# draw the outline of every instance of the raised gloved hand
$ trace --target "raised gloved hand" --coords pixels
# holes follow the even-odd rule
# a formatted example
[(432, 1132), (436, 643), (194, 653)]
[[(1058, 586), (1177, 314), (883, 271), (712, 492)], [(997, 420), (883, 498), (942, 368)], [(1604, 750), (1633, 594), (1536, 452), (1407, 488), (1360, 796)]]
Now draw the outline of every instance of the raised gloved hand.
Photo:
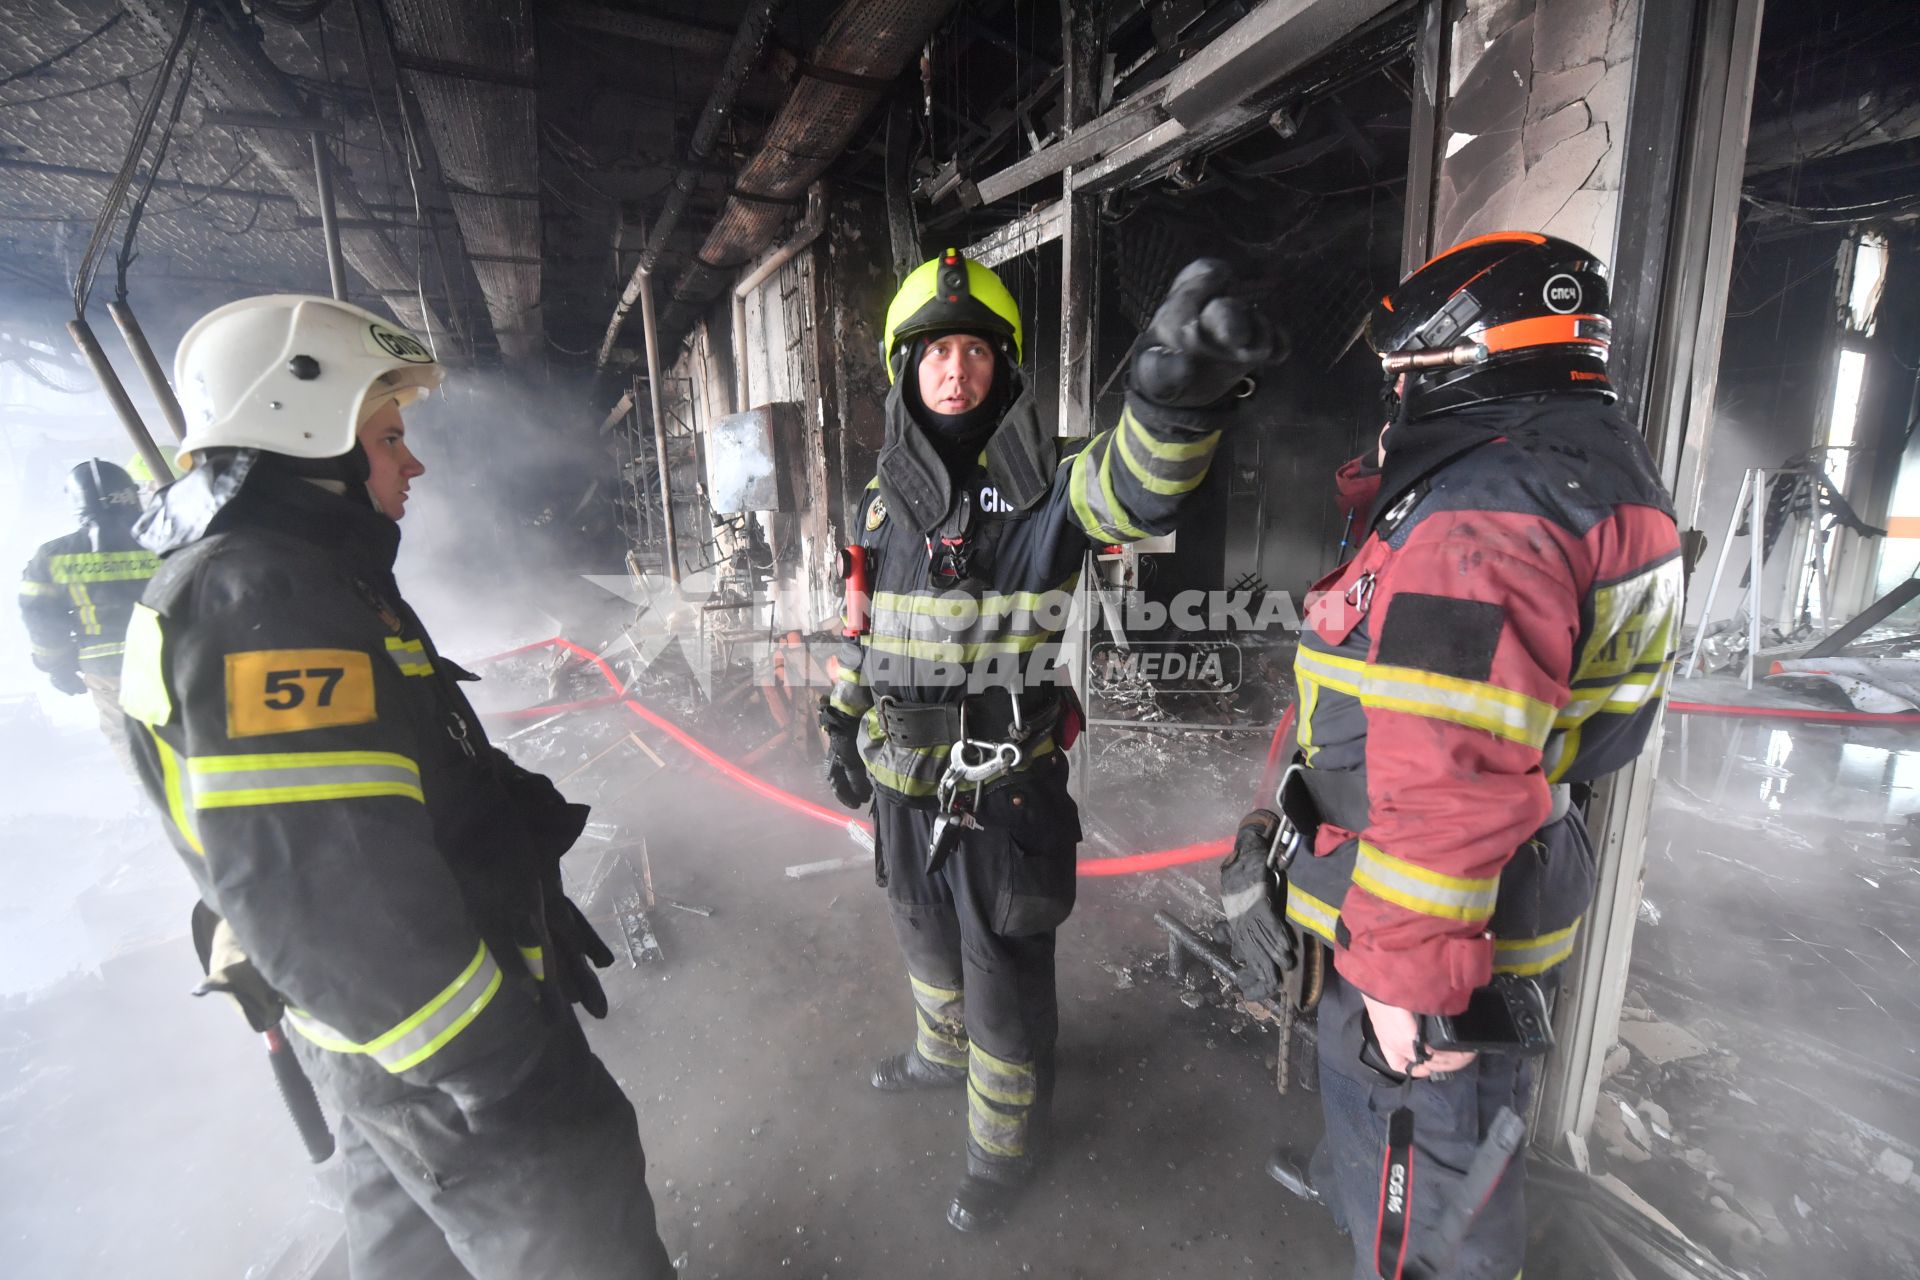
[(873, 791), (870, 776), (858, 749), (857, 734), (861, 720), (834, 707), (823, 697), (820, 703), (819, 724), (825, 732), (828, 748), (826, 777), (837, 799), (849, 809), (865, 809), (873, 799)]
[(1273, 359), (1276, 334), (1252, 302), (1229, 294), (1233, 276), (1224, 261), (1202, 257), (1180, 271), (1152, 320), (1133, 358), (1130, 385), (1144, 399), (1164, 408), (1203, 408), (1220, 402), (1255, 368)]
[(86, 685), (77, 672), (56, 672), (49, 675), (50, 682), (57, 691), (71, 696), (89, 692)]
[(1285, 887), (1270, 870), (1267, 859), (1280, 819), (1272, 812), (1261, 808), (1247, 815), (1238, 830), (1232, 852), (1220, 867), (1221, 896), (1234, 956), (1241, 968), (1237, 979), (1248, 1000), (1272, 1000), (1282, 993), (1282, 979), (1299, 961), (1298, 937), (1284, 919)]
[(597, 1019), (605, 1019), (609, 1003), (595, 970), (607, 968), (613, 963), (614, 955), (577, 906), (561, 892), (557, 885), (552, 885), (544, 896), (546, 925), (554, 952), (546, 974), (563, 996)]

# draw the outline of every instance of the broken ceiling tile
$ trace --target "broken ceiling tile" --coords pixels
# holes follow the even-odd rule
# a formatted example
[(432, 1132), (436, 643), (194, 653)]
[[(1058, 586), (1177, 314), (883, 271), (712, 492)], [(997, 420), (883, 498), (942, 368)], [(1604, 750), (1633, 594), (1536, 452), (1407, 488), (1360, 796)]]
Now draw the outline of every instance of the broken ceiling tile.
[[(1585, 188), (1571, 194), (1561, 209), (1539, 228), (1542, 233), (1558, 237), (1605, 254), (1613, 243), (1617, 202), (1611, 193)], [(1655, 904), (1643, 901), (1639, 918), (1657, 926), (1661, 921), (1660, 908)]]
[(1710, 1047), (1688, 1030), (1675, 1024), (1662, 1021), (1623, 1022), (1618, 1030), (1620, 1038), (1642, 1056), (1658, 1065), (1705, 1055)]
[(1520, 220), (1512, 225), (1529, 227), (1544, 226), (1555, 218), (1571, 199), (1586, 183), (1610, 148), (1606, 130), (1591, 128), (1549, 150), (1539, 163), (1528, 168), (1514, 199), (1514, 207)]

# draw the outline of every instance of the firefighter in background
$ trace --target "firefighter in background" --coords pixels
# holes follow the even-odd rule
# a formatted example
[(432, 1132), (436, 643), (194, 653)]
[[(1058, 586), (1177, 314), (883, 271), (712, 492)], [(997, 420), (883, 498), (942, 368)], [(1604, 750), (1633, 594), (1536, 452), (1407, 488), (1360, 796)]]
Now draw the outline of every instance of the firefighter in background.
[(1078, 720), (1058, 662), (1058, 642), (1087, 549), (1169, 531), (1206, 474), (1222, 429), (1236, 423), (1236, 392), (1271, 350), (1270, 330), (1251, 305), (1229, 296), (1223, 264), (1196, 262), (1178, 276), (1136, 358), (1120, 424), (1085, 441), (1061, 441), (1043, 425), (1020, 371), (1024, 336), (1016, 302), (993, 271), (950, 250), (909, 274), (888, 309), (882, 348), (890, 379), (885, 443), (854, 526), (872, 593), (867, 627), (844, 647), (835, 688), (822, 707), (833, 790), (850, 807), (874, 806), (877, 878), (887, 890), (917, 1019), (912, 1046), (877, 1064), (870, 1080), (877, 1089), (967, 1088), (966, 1170), (947, 1215), (959, 1231), (987, 1228), (1005, 1214), (1045, 1153), (1056, 1034), (1055, 931), (1074, 907), (1079, 816), (1067, 789), (1066, 757)]
[(473, 678), (440, 654), (399, 592), (392, 572), (409, 485), (424, 470), (407, 448), (401, 406), (441, 383), (442, 371), (419, 341), (359, 308), (321, 297), (275, 296), (237, 301), (202, 318), (181, 341), (175, 373), (191, 426), (178, 451), (187, 474), (162, 492), (140, 534), (164, 558), (131, 622), (122, 693), (140, 774), (208, 908), (223, 919), (215, 953), (245, 952), (253, 984), (280, 1003), (306, 1071), (337, 1115), (349, 1255), (355, 1278), (668, 1278), (673, 1272), (655, 1226), (634, 1109), (586, 1043), (571, 1003), (603, 1017), (607, 1006), (592, 968), (612, 959), (560, 888), (559, 859), (581, 831), (587, 812), (490, 745), (457, 682)]
[[(1369, 533), (1354, 558), (1313, 587), (1295, 668), (1301, 697), (1297, 744), (1311, 812), (1289, 815), (1309, 833), (1280, 887), (1289, 943), (1329, 947), (1333, 962), (1318, 1005), (1320, 1084), (1326, 1129), (1306, 1182), (1355, 1241), (1356, 1277), (1421, 1275), (1433, 1280), (1514, 1280), (1524, 1265), (1523, 1156), (1511, 1161), (1456, 1249), (1438, 1228), (1501, 1107), (1526, 1115), (1534, 1059), (1519, 1052), (1433, 1049), (1475, 993), (1527, 995), (1515, 980), (1531, 979), (1542, 1012), (1593, 893), (1596, 864), (1577, 798), (1643, 750), (1669, 682), (1681, 614), (1681, 563), (1671, 504), (1638, 431), (1611, 406), (1607, 280), (1601, 263), (1576, 244), (1519, 231), (1471, 239), (1426, 264), (1376, 304), (1366, 330), (1399, 394), (1379, 451), (1341, 469), (1341, 503), (1359, 511)], [(1253, 920), (1280, 904), (1233, 893), (1266, 859), (1274, 815), (1250, 815), (1222, 877), (1236, 949), (1244, 959), (1276, 931)], [(1278, 1156), (1273, 1176), (1299, 1186)]]
[(91, 693), (98, 709), (102, 731), (117, 756), (131, 770), (132, 764), (118, 698), (124, 638), (130, 614), (158, 565), (158, 558), (136, 542), (131, 531), (141, 512), (138, 488), (127, 472), (112, 463), (93, 458), (73, 468), (65, 483), (79, 526), (75, 531), (41, 546), (24, 569), (19, 595), (34, 665), (48, 676), (54, 688), (65, 694)]

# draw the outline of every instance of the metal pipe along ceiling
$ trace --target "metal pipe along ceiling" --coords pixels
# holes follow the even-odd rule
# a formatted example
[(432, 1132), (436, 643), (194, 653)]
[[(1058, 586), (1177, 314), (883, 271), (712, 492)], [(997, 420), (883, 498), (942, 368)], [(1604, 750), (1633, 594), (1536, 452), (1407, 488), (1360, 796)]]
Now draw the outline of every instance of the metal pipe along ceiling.
[(727, 287), (726, 274), (749, 260), (773, 241), (784, 223), (800, 209), (806, 188), (842, 155), (856, 130), (903, 69), (953, 8), (956, 0), (847, 0), (830, 20), (825, 34), (802, 67), (795, 88), (770, 125), (758, 151), (739, 172), (729, 198), (697, 258), (678, 284), (663, 327), (677, 332), (692, 313)]
[(537, 62), (529, 0), (387, 0), (405, 76), (431, 132), (456, 218), (505, 360), (530, 360), (544, 352), (545, 338), (541, 304), (542, 227), (538, 169)]
[(647, 238), (643, 253), (613, 313), (595, 362), (603, 367), (614, 349), (620, 328), (637, 300), (651, 289), (649, 279), (695, 187), (702, 163), (708, 159), (721, 131), (730, 118), (734, 100), (758, 59), (766, 37), (786, 0), (755, 0), (738, 28), (690, 139), (688, 161), (675, 174), (666, 200)]

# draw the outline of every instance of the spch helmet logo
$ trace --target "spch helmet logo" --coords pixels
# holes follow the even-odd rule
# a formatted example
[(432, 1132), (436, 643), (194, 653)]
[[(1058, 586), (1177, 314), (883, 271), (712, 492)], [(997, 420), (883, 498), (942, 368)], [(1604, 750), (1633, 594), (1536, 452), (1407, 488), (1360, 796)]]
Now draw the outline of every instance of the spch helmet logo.
[(376, 324), (369, 324), (367, 337), (384, 353), (397, 359), (415, 363), (433, 363), (434, 357), (418, 340), (409, 335), (392, 330)]
[(1569, 314), (1578, 310), (1583, 300), (1583, 291), (1578, 281), (1570, 275), (1561, 272), (1549, 278), (1543, 287), (1543, 302), (1549, 310), (1557, 314)]

